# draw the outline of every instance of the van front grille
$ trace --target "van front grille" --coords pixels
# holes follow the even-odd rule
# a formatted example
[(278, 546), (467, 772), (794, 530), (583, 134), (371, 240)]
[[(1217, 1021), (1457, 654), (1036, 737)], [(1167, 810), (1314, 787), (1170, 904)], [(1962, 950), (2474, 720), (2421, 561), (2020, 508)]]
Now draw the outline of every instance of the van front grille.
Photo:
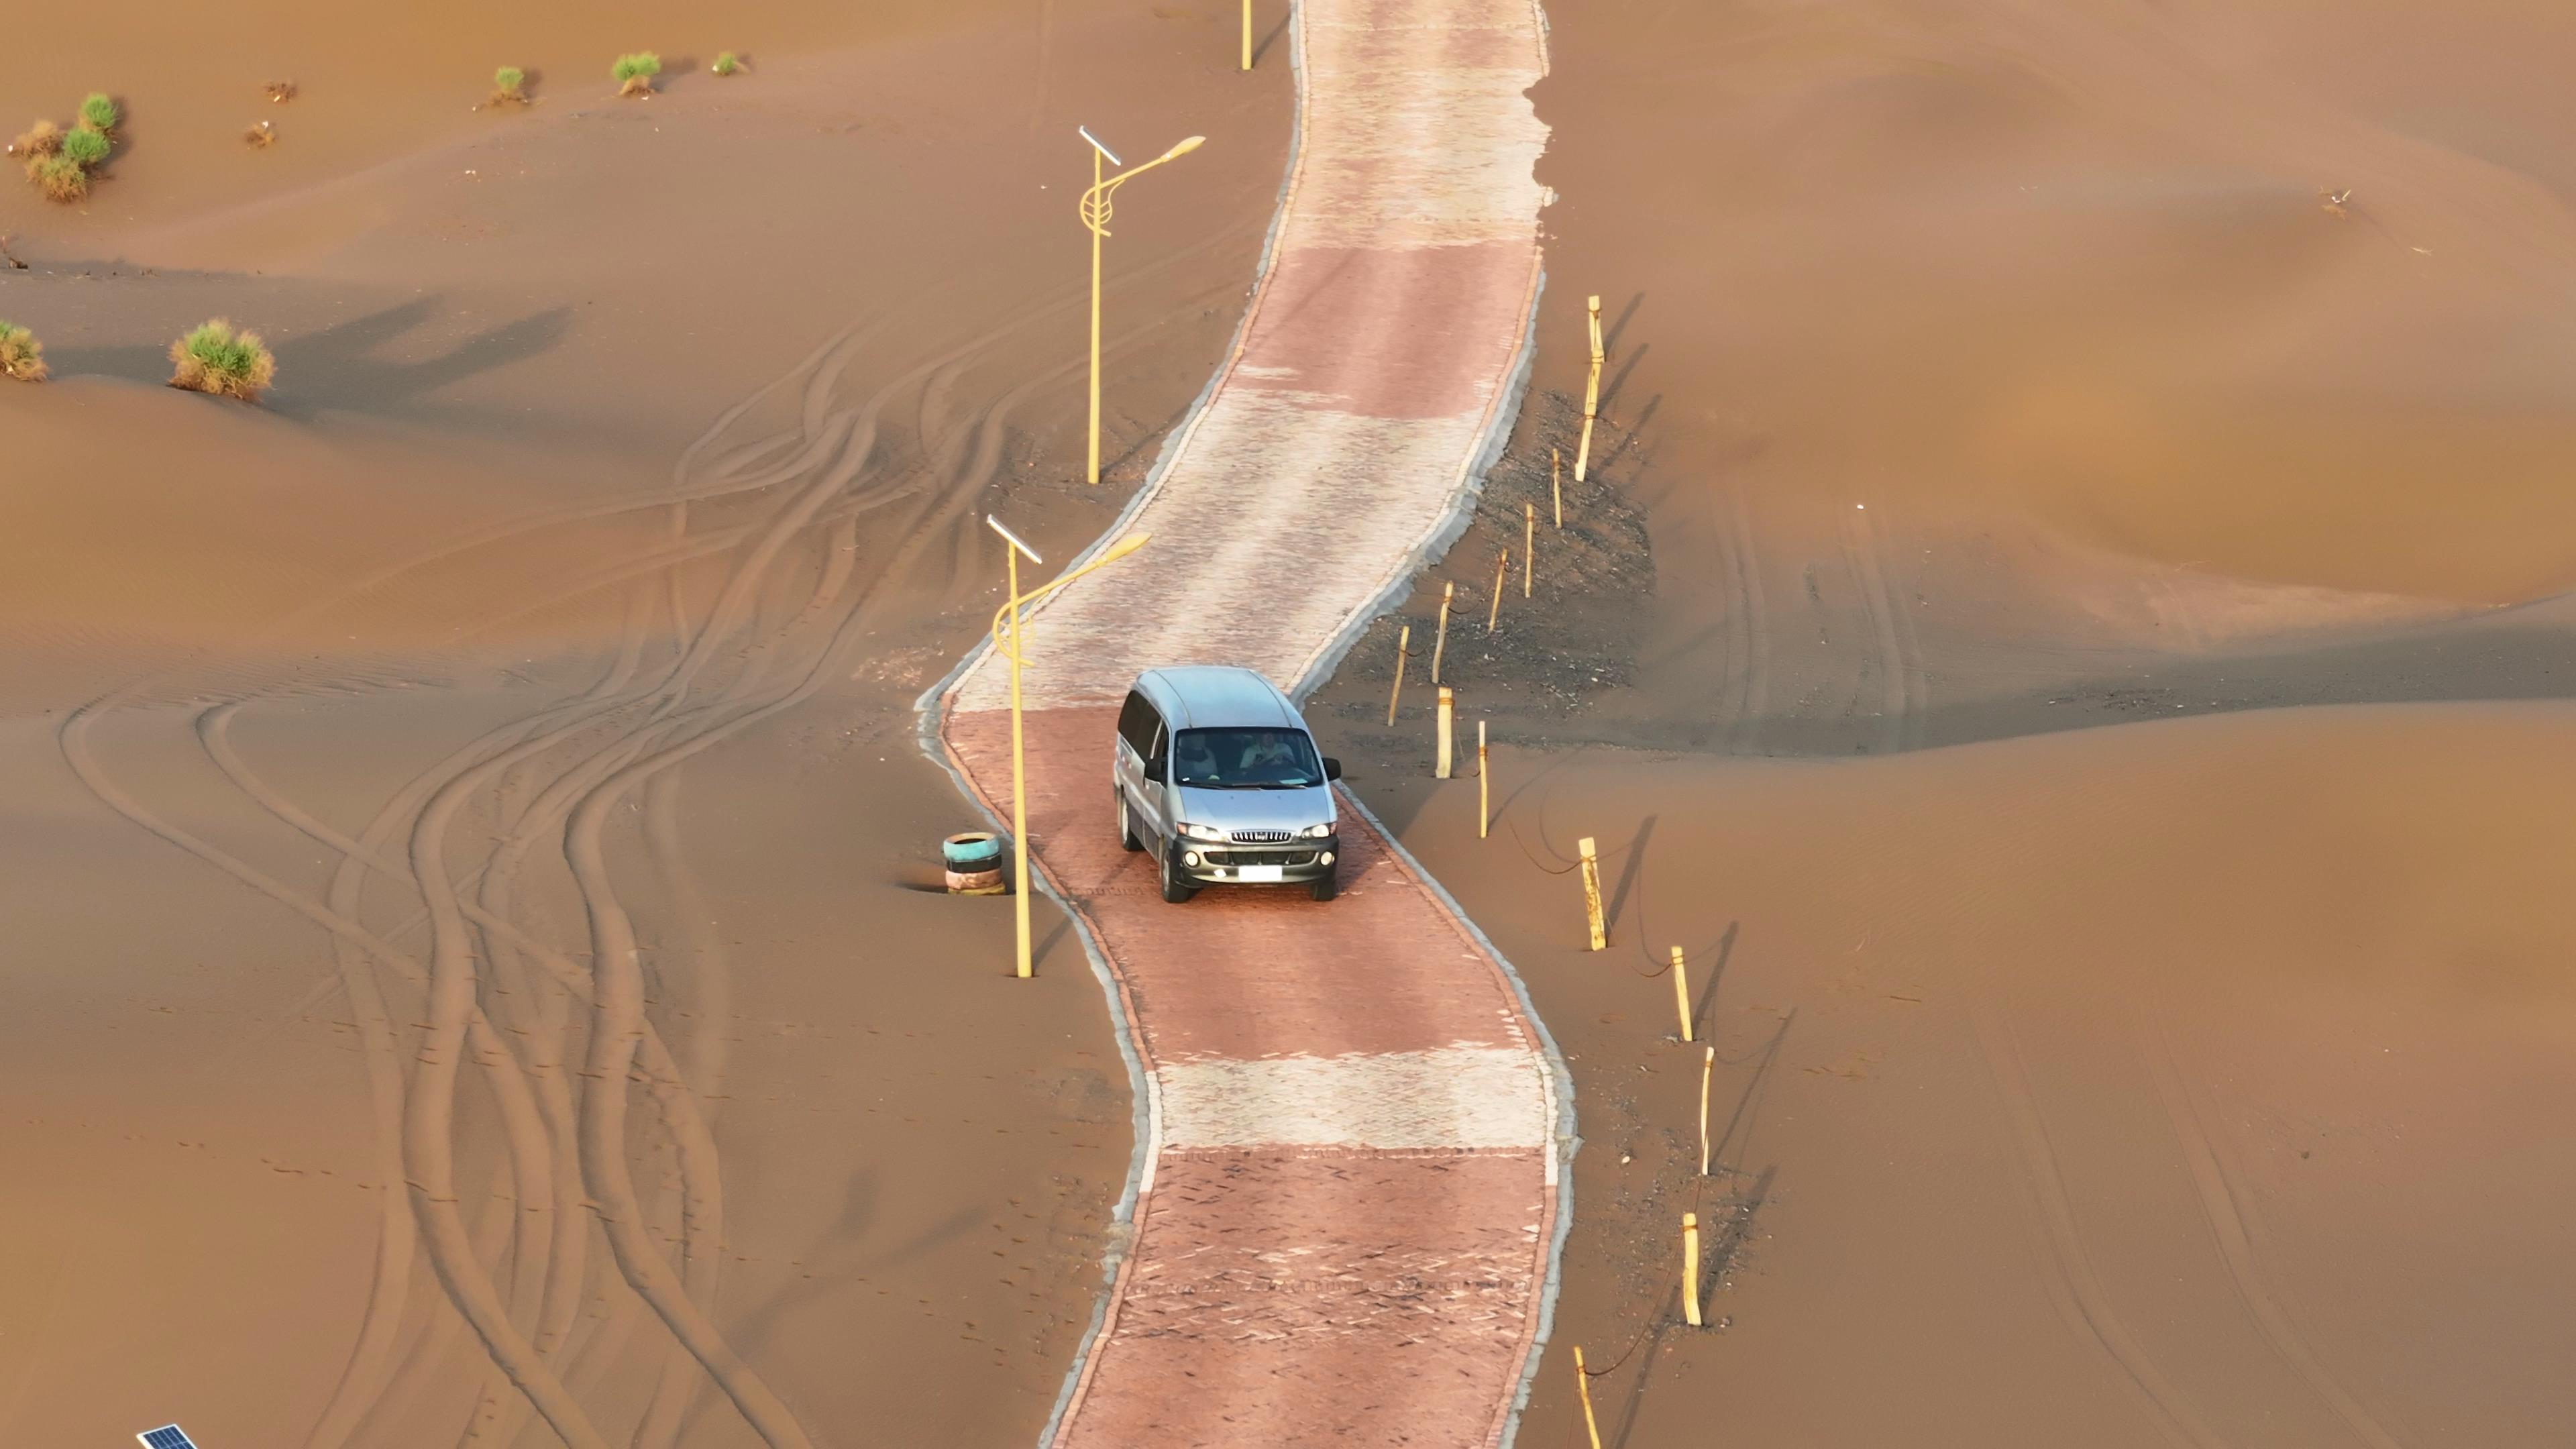
[(1280, 866), (1307, 866), (1315, 863), (1317, 852), (1312, 850), (1274, 849), (1214, 849), (1202, 853), (1206, 863), (1211, 866), (1275, 865)]
[(1230, 837), (1233, 842), (1241, 844), (1273, 843), (1286, 843), (1293, 839), (1295, 833), (1287, 830), (1267, 829), (1248, 829), (1230, 831)]

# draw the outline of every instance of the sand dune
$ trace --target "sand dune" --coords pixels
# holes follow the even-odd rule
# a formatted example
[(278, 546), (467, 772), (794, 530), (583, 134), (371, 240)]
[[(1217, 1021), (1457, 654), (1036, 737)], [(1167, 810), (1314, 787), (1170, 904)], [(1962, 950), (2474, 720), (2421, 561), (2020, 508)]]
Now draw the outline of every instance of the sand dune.
[[(1995, 3), (1936, 7), (1727, 7), (1657, 21), (1569, 5), (1542, 109), (1568, 119), (1542, 173), (1562, 193), (1551, 270), (1566, 292), (1601, 291), (1627, 342), (1617, 396), (1633, 419), (1652, 402), (1658, 477), (1751, 494), (1762, 526), (1812, 539), (1814, 508), (1868, 502), (1905, 533), (2029, 522), (2152, 568), (2179, 566), (2258, 581), (2486, 602), (2526, 599), (2576, 582), (2562, 476), (2576, 448), (2562, 399), (2571, 330), (2561, 296), (2576, 259), (2576, 215), (2555, 163), (2515, 161), (2556, 149), (2446, 146), (2442, 134), (2546, 135), (2566, 104), (2528, 58), (2567, 51), (2567, 19), (2543, 6), (2482, 5), (2437, 24), (2397, 8), (2116, 4), (2086, 9)], [(1580, 316), (1559, 307), (1539, 384), (1580, 391)], [(1653, 227), (1605, 224), (1642, 201)], [(1677, 48), (1709, 59), (1683, 68), (1662, 58)]]
[[(2546, 1347), (2576, 1267), (2549, 1225), (2576, 1169), (2553, 1113), (2576, 1062), (2562, 895), (2571, 620), (2569, 277), (2576, 274), (2563, 11), (2535, 5), (2024, 4), (1624, 7), (1552, 4), (1549, 292), (1533, 398), (1474, 527), (1399, 611), (1420, 646), (1451, 583), (1474, 615), (1450, 634), (1443, 682), (1496, 739), (1494, 836), (1477, 839), (1474, 784), (1433, 785), (1427, 700), (1384, 725), (1398, 618), (1365, 641), (1320, 703), (1366, 797), (1524, 971), (1577, 1076), (1576, 1229), (1526, 1442), (1582, 1442), (1569, 1348), (1584, 1345), (1605, 1444), (2368, 1445), (2555, 1443), (2576, 1412)], [(1550, 448), (1575, 449), (1584, 294), (1600, 292), (1611, 340), (1598, 479), (1566, 486), (1568, 530), (1550, 528)], [(1666, 959), (1685, 947), (1698, 1028), (1714, 1048), (1711, 1178), (1698, 1176), (1701, 1044), (1680, 1044)], [(1679, 1220), (1695, 1208), (1714, 1260), (1713, 1333), (1679, 1328)], [(1521, 548), (1523, 503), (1539, 510), (1536, 588), (1482, 629), (1496, 551)], [(1572, 848), (1596, 836), (1614, 919), (1610, 952), (1585, 953)]]
[[(1033, 984), (1000, 979), (1005, 917), (917, 887), (961, 803), (912, 746), (910, 702), (982, 627), (998, 559), (973, 515), (998, 506), (1050, 551), (1093, 537), (1224, 351), (1272, 208), (1287, 140), (1284, 69), (1233, 73), (1230, 5), (454, 8), (353, 18), (297, 3), (32, 29), (0, 57), (0, 90), (54, 116), (97, 87), (126, 101), (131, 135), (85, 208), (0, 186), (0, 314), (38, 328), (61, 381), (0, 390), (12, 531), (0, 545), (0, 882), (17, 1004), (0, 1036), (15, 1168), (0, 1216), (0, 1440), (105, 1442), (177, 1415), (210, 1444), (583, 1443), (1012, 1442), (1044, 1423), (1089, 1311), (1129, 1113), (1096, 988), (1050, 920)], [(1569, 1347), (1588, 1346), (1605, 1430), (1621, 1444), (2550, 1444), (2576, 1412), (2552, 1356), (2573, 1272), (2555, 1222), (2575, 1172), (2553, 1110), (2570, 1088), (2565, 704), (2575, 658), (2568, 283), (2576, 267), (2569, 15), (2539, 4), (2174, 3), (1636, 7), (1558, 0), (1545, 82), (1548, 282), (1533, 394), (1480, 525), (1426, 581), (1481, 589), (1571, 428), (1585, 293), (1603, 294), (1612, 342), (1601, 473), (1529, 606), (1447, 659), (1469, 711), (1496, 719), (1504, 829), (1479, 842), (1466, 787), (1430, 788), (1421, 714), (1380, 727), (1394, 620), (1323, 693), (1317, 714), (1367, 797), (1522, 968), (1575, 1069), (1583, 1135), (1564, 1293), (1522, 1443), (1573, 1433)], [(1079, 486), (1078, 121), (1140, 145), (1204, 132), (1209, 147), (1124, 200), (1112, 259), (1111, 489)], [(268, 331), (282, 383), (260, 413), (161, 391), (169, 338), (219, 312)], [(1652, 965), (1679, 942), (1717, 1050), (1714, 1178), (1698, 1178), (1697, 1072)], [(1708, 1223), (1721, 1332), (1671, 1329), (1674, 1220), (1694, 1202)], [(1588, 955), (1561, 851), (1586, 832), (1608, 848), (1615, 949)], [(656, 100), (612, 101), (607, 59), (646, 46), (675, 62)], [(536, 108), (473, 111), (499, 63), (539, 72)], [(756, 58), (735, 82), (696, 68), (719, 47)]]
[[(1647, 1345), (1595, 1391), (1628, 1444), (1701, 1444), (1718, 1435), (1816, 1443), (2158, 1444), (2547, 1443), (2576, 1410), (2547, 1345), (2576, 1271), (2551, 1225), (2576, 1164), (2548, 1106), (2576, 1085), (2576, 994), (2560, 964), (2574, 943), (2552, 905), (2576, 847), (2556, 805), (2570, 785), (2566, 705), (2306, 710), (2099, 730), (1855, 763), (1758, 763), (1506, 755), (1495, 782), (1507, 822), (1479, 843), (1472, 792), (1374, 780), (1367, 792), (1522, 968), (1581, 1078), (1584, 1145), (1556, 1348), (1525, 1433), (1562, 1436), (1574, 1412), (1564, 1346), (1583, 1342), (1597, 1368), (1643, 1334)], [(1653, 1324), (1672, 1312), (1678, 1214), (1693, 1205), (1735, 1245), (1710, 1336)], [(1715, 1049), (1715, 1178), (1697, 1179), (1700, 1050), (1676, 1042), (1670, 983), (1644, 975), (1676, 943), (1690, 951), (1700, 1024)], [(1580, 831), (1600, 834), (1617, 915), (1610, 954), (1582, 952), (1580, 892), (1545, 873)]]
[[(920, 888), (965, 807), (910, 743), (912, 699), (978, 631), (999, 571), (977, 513), (998, 508), (1050, 550), (1098, 529), (1231, 336), (1285, 156), (1285, 75), (1236, 76), (1213, 9), (1171, 21), (991, 8), (742, 11), (702, 44), (751, 51), (759, 69), (726, 86), (678, 67), (656, 101), (618, 104), (570, 79), (577, 54), (701, 43), (628, 34), (680, 11), (519, 18), (488, 9), (357, 26), (292, 10), (231, 28), (214, 54), (300, 81), (280, 126), (341, 124), (365, 94), (382, 103), (333, 143), (241, 154), (190, 21), (123, 50), (93, 36), (8, 63), (50, 76), (122, 56), (133, 143), (86, 213), (0, 201), (26, 271), (0, 273), (0, 312), (38, 328), (59, 380), (0, 397), (13, 459), (0, 655), (6, 666), (6, 898), (23, 1001), (0, 1055), (22, 1122), (0, 1336), (33, 1347), (0, 1382), (0, 1440), (110, 1439), (176, 1416), (207, 1443), (800, 1444), (857, 1421), (907, 1443), (1025, 1439), (1044, 1420), (1091, 1306), (1104, 1221), (1128, 1157), (1123, 1074), (1078, 951), (1049, 934), (1036, 984), (1007, 980), (1008, 913)], [(1070, 185), (1085, 173), (1077, 119), (1118, 137), (1205, 132), (1211, 159), (1125, 207), (1110, 270), (1110, 487), (1080, 486), (1083, 247)], [(218, 311), (268, 333), (281, 379), (259, 411), (162, 390), (169, 337)], [(545, 104), (509, 118), (466, 114), (492, 63), (543, 69)], [(508, 36), (529, 48), (444, 74)], [(1076, 72), (1105, 88), (1071, 116)], [(382, 58), (434, 30), (409, 68)]]

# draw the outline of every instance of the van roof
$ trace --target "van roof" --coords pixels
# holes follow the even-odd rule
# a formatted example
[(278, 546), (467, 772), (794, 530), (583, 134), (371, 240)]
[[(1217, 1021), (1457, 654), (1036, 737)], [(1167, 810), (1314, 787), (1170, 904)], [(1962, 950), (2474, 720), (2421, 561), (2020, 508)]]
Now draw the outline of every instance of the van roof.
[(1174, 715), (1173, 728), (1245, 726), (1303, 726), (1302, 720), (1284, 694), (1257, 670), (1232, 666), (1177, 666), (1145, 671), (1138, 685)]

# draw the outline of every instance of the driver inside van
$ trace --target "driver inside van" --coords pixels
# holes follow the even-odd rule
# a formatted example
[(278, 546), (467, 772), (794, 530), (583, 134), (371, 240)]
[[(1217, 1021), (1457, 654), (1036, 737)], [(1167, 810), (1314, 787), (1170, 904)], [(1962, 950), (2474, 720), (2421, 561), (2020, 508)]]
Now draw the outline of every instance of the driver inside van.
[(1297, 762), (1283, 735), (1274, 731), (1260, 731), (1247, 740), (1242, 753), (1242, 771), (1246, 777), (1277, 767), (1294, 766)]

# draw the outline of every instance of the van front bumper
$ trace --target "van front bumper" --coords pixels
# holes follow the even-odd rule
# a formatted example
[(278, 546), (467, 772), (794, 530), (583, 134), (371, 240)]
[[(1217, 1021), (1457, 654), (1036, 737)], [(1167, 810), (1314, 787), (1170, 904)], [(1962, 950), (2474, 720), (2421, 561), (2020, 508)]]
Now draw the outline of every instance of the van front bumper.
[(1266, 876), (1251, 883), (1308, 883), (1332, 876), (1338, 868), (1341, 844), (1337, 835), (1320, 839), (1302, 839), (1283, 845), (1200, 844), (1183, 840), (1176, 849), (1179, 872), (1194, 882), (1209, 884), (1245, 883), (1244, 867), (1277, 867), (1280, 872), (1276, 882), (1268, 882)]

